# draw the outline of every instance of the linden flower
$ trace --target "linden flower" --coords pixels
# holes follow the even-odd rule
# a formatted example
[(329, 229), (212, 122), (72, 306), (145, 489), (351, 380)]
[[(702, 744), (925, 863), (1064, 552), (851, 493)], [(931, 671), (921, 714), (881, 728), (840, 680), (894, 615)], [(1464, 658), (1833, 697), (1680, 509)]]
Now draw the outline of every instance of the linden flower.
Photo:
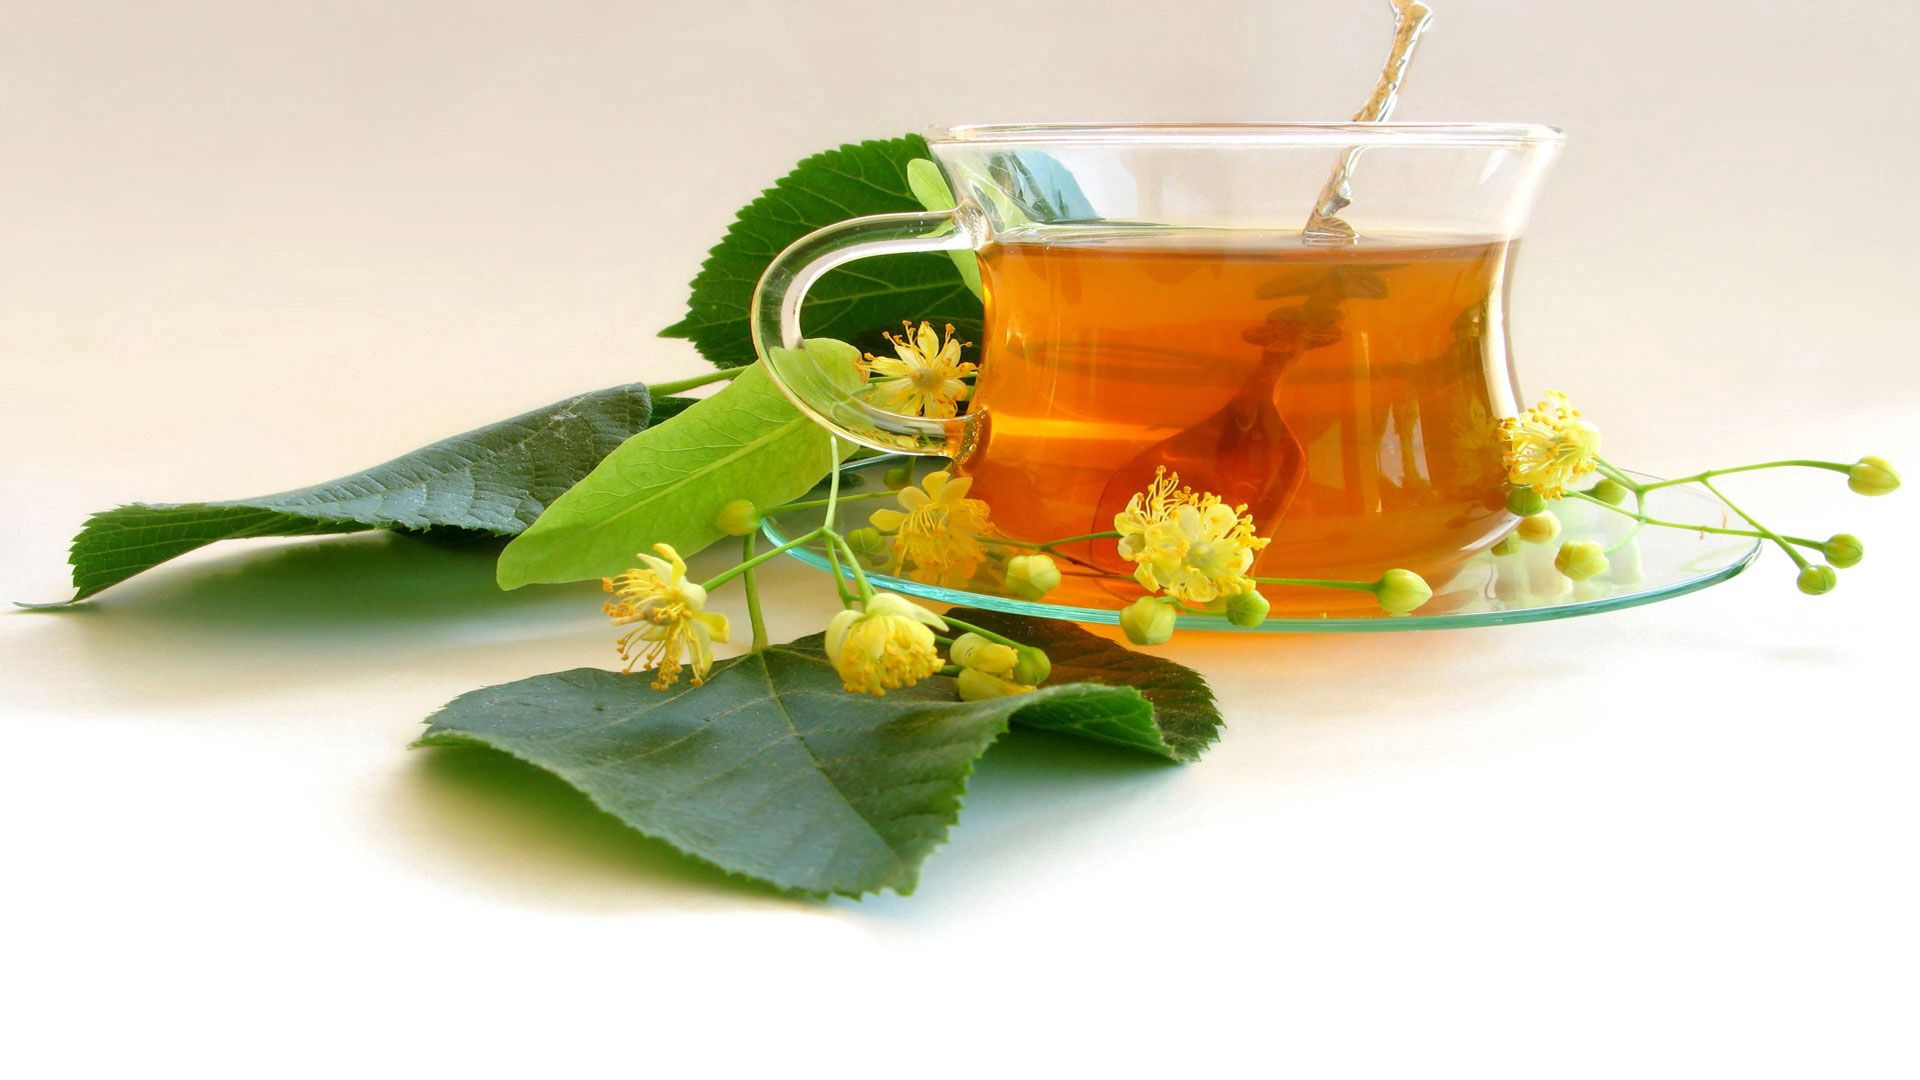
[(966, 498), (972, 478), (953, 478), (944, 470), (927, 474), (920, 487), (906, 486), (895, 496), (903, 510), (882, 509), (870, 514), (870, 524), (883, 532), (892, 534), (893, 565), (896, 572), (912, 563), (907, 575), (916, 580), (948, 587), (965, 586), (987, 555), (977, 536), (990, 528), (988, 506), (984, 501)]
[(1519, 417), (1500, 420), (1499, 430), (1509, 483), (1531, 488), (1549, 500), (1561, 497), (1573, 480), (1594, 470), (1599, 446), (1599, 431), (1581, 417), (1564, 394), (1550, 390), (1539, 403)]
[(683, 653), (692, 669), (692, 686), (701, 685), (712, 664), (711, 641), (727, 642), (730, 627), (725, 615), (702, 611), (707, 595), (703, 587), (685, 580), (686, 563), (670, 544), (655, 544), (661, 557), (638, 554), (645, 567), (631, 569), (615, 577), (603, 579), (603, 589), (618, 596), (603, 607), (615, 625), (639, 624), (617, 642), (627, 673), (639, 662), (655, 669), (654, 689), (666, 689), (678, 681)]
[(904, 321), (905, 335), (886, 334), (898, 358), (879, 357), (866, 353), (860, 368), (874, 377), (867, 400), (877, 407), (902, 414), (936, 418), (951, 418), (957, 415), (957, 404), (968, 396), (970, 388), (961, 378), (976, 371), (976, 364), (958, 359), (965, 343), (955, 340), (953, 325), (946, 325), (944, 339), (937, 335), (929, 322), (922, 321), (916, 331), (910, 321)]
[(848, 692), (881, 695), (888, 690), (910, 686), (940, 670), (933, 629), (947, 630), (945, 622), (932, 612), (895, 593), (876, 593), (863, 604), (864, 611), (844, 610), (831, 618), (825, 634), (825, 652)]
[(1135, 579), (1150, 592), (1164, 591), (1177, 599), (1202, 604), (1250, 589), (1246, 576), (1257, 552), (1269, 542), (1255, 535), (1255, 526), (1244, 505), (1230, 508), (1216, 495), (1179, 487), (1178, 475), (1161, 467), (1146, 492), (1135, 494), (1114, 521), (1120, 555), (1136, 563)]

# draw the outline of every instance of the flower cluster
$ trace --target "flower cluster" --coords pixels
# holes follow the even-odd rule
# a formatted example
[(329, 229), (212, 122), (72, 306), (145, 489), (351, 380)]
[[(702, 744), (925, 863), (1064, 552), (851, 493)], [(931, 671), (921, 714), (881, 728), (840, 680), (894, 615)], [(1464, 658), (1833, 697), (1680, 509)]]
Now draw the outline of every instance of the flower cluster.
[(1216, 495), (1196, 492), (1180, 485), (1178, 475), (1161, 467), (1146, 491), (1135, 494), (1114, 521), (1120, 555), (1136, 564), (1134, 578), (1151, 593), (1163, 592), (1176, 599), (1201, 605), (1254, 588), (1247, 577), (1257, 552), (1270, 542), (1258, 536), (1245, 506), (1230, 507)]
[(1574, 481), (1596, 469), (1599, 446), (1599, 429), (1583, 419), (1564, 394), (1550, 390), (1541, 401), (1520, 416), (1499, 421), (1498, 432), (1510, 484), (1531, 490), (1548, 500), (1560, 498)]
[[(1796, 583), (1802, 592), (1816, 596), (1833, 590), (1839, 578), (1835, 570), (1856, 566), (1865, 552), (1858, 538), (1841, 532), (1821, 541), (1778, 533), (1732, 502), (1713, 483), (1723, 475), (1792, 467), (1819, 469), (1845, 474), (1850, 490), (1870, 497), (1890, 493), (1900, 486), (1899, 474), (1887, 460), (1872, 455), (1851, 463), (1797, 459), (1713, 469), (1665, 481), (1636, 478), (1598, 456), (1599, 430), (1583, 419), (1564, 394), (1551, 392), (1520, 417), (1502, 420), (1498, 429), (1509, 483), (1506, 508), (1520, 518), (1512, 533), (1493, 548), (1496, 555), (1513, 554), (1518, 542), (1545, 544), (1560, 540), (1563, 525), (1548, 503), (1569, 496), (1633, 519), (1636, 523), (1626, 537), (1609, 547), (1589, 539), (1562, 540), (1552, 564), (1564, 578), (1583, 583), (1609, 571), (1612, 556), (1631, 543), (1640, 529), (1650, 526), (1760, 539), (1777, 545), (1797, 568)], [(1646, 513), (1646, 496), (1655, 490), (1696, 483), (1749, 528), (1662, 521)], [(1574, 481), (1597, 470), (1602, 476), (1585, 490), (1572, 490)], [(1801, 550), (1817, 553), (1827, 565), (1814, 565)], [(1623, 506), (1631, 497), (1633, 509)]]

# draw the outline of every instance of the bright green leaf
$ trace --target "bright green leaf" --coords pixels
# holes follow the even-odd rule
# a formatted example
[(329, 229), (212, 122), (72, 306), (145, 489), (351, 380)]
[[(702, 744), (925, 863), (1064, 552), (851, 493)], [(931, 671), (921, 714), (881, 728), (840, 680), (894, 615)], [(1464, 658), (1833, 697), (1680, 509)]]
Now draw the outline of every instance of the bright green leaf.
[[(634, 565), (634, 555), (664, 541), (688, 557), (723, 536), (715, 522), (721, 506), (741, 498), (765, 509), (794, 499), (826, 475), (832, 461), (828, 432), (798, 412), (773, 384), (764, 367), (755, 365), (713, 395), (688, 407), (673, 423), (650, 428), (621, 445), (504, 550), (498, 565), (498, 583), (506, 590), (533, 583), (556, 583), (610, 576)], [(809, 351), (834, 350), (851, 378), (851, 349), (841, 342), (809, 341)]]
[(1059, 685), (1016, 697), (967, 704), (956, 700), (951, 680), (935, 678), (879, 698), (845, 693), (815, 636), (715, 664), (704, 686), (652, 690), (646, 677), (584, 668), (466, 693), (431, 718), (424, 745), (480, 745), (510, 754), (557, 775), (628, 826), (728, 871), (804, 893), (857, 895), (886, 889), (911, 893), (923, 860), (947, 836), (977, 758), (1012, 722), (1099, 736), (1112, 723), (1126, 730), (1153, 710), (1131, 686)]
[(645, 386), (637, 383), (581, 395), (445, 440), (376, 467), (331, 482), (264, 497), (216, 502), (130, 505), (92, 515), (72, 543), (70, 558), (78, 601), (164, 562), (221, 539), (346, 533), (376, 528), (468, 530), (503, 536), (517, 534), (618, 445), (647, 426), (654, 411), (669, 415), (685, 406), (674, 398), (651, 403)]
[[(907, 163), (928, 153), (924, 138), (913, 136), (851, 144), (807, 158), (744, 209), (708, 257), (693, 282), (686, 317), (661, 334), (690, 339), (707, 359), (721, 367), (741, 366), (754, 360), (748, 326), (749, 303), (762, 271), (782, 249), (817, 228), (864, 215), (921, 210), (907, 180)], [(903, 320), (956, 324), (963, 339), (980, 340), (981, 305), (950, 260), (938, 253), (915, 253), (861, 260), (830, 271), (814, 284), (802, 309), (804, 334), (847, 340), (867, 351), (885, 351), (881, 332), (898, 328)]]

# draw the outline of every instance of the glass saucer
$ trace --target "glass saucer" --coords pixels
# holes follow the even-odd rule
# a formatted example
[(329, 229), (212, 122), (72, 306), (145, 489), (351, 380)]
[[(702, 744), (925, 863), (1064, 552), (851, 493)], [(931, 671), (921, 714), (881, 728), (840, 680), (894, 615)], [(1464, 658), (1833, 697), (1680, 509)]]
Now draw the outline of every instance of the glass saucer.
[[(1181, 615), (1180, 628), (1250, 632), (1313, 633), (1382, 632), (1485, 626), (1558, 619), (1628, 608), (1687, 594), (1736, 576), (1756, 557), (1760, 544), (1754, 539), (1648, 527), (1629, 539), (1632, 520), (1581, 500), (1563, 499), (1549, 505), (1564, 527), (1558, 542), (1522, 545), (1518, 553), (1501, 557), (1484, 552), (1469, 559), (1448, 581), (1431, 581), (1435, 596), (1417, 612), (1398, 616), (1379, 611), (1299, 612), (1296, 607), (1307, 590), (1287, 589), (1285, 603), (1294, 607), (1252, 628), (1235, 627), (1222, 617)], [(1110, 608), (1024, 600), (993, 592), (946, 588), (868, 570), (868, 579), (878, 588), (946, 603), (1087, 623), (1115, 624), (1125, 600), (1117, 597)], [(843, 470), (841, 496), (886, 492), (884, 473), (905, 463), (917, 478), (945, 466), (943, 459), (889, 455), (856, 462)], [(1650, 492), (1646, 512), (1657, 519), (1726, 525), (1724, 507), (1704, 495), (1681, 487)], [(1575, 582), (1553, 568), (1554, 553), (1565, 540), (1593, 540), (1613, 549), (1608, 571), (1588, 581)], [(822, 525), (824, 507), (815, 506), (767, 517), (762, 532), (775, 545)], [(865, 497), (840, 504), (837, 525), (842, 532), (864, 525), (871, 510), (897, 505), (888, 498)], [(815, 568), (831, 570), (819, 545), (802, 545), (788, 553)], [(824, 482), (800, 501), (824, 500), (828, 491)], [(1351, 605), (1354, 593), (1325, 591)], [(1281, 610), (1278, 587), (1263, 589)]]

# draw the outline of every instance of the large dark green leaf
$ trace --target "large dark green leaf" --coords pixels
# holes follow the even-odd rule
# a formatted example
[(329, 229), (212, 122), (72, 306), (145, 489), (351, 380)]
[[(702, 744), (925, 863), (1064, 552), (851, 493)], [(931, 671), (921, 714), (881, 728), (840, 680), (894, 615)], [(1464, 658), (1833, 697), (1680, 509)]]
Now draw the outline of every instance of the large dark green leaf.
[(1081, 715), (1069, 707), (1016, 717), (1021, 724), (1109, 742), (1183, 762), (1195, 761), (1218, 737), (1222, 721), (1211, 689), (1196, 671), (1164, 658), (1128, 649), (1069, 622), (960, 607), (947, 614), (1047, 651), (1052, 664), (1051, 684), (1082, 682), (1136, 689), (1143, 700), (1136, 709), (1111, 708)]
[(703, 686), (653, 691), (646, 677), (586, 669), (536, 677), (463, 695), (431, 718), (424, 745), (479, 745), (508, 753), (557, 775), (634, 829), (726, 870), (804, 893), (857, 895), (889, 888), (907, 894), (916, 884), (920, 864), (954, 824), (974, 761), (1012, 722), (1090, 736), (1151, 722), (1152, 708), (1132, 686), (1050, 685), (1028, 695), (974, 703), (956, 701), (952, 681), (938, 677), (879, 698), (848, 694), (827, 662), (817, 636), (718, 663)]
[[(688, 557), (723, 535), (714, 522), (721, 506), (741, 498), (761, 507), (772, 507), (804, 493), (827, 472), (834, 458), (828, 431), (797, 411), (773, 384), (762, 365), (741, 373), (720, 391), (688, 408), (674, 423), (653, 428), (619, 446), (504, 550), (496, 577), (503, 588), (606, 577), (634, 565), (634, 554), (666, 542)], [(853, 374), (851, 349), (844, 344), (821, 339), (809, 344), (816, 350), (835, 349), (848, 378)]]
[[(907, 181), (907, 163), (929, 154), (924, 138), (913, 135), (847, 145), (808, 158), (742, 210), (693, 280), (687, 316), (661, 334), (691, 340), (705, 357), (720, 367), (742, 366), (755, 360), (749, 336), (748, 316), (752, 294), (763, 270), (781, 250), (814, 229), (862, 215), (922, 210)], [(981, 305), (946, 254), (924, 253), (886, 256), (845, 265), (824, 275), (811, 289), (801, 315), (805, 335), (842, 339), (869, 351), (884, 350), (880, 332), (897, 329), (903, 320), (955, 323), (966, 340), (980, 339)]]
[(574, 397), (428, 446), (385, 464), (331, 482), (263, 497), (215, 502), (128, 505), (90, 516), (69, 551), (78, 601), (163, 562), (219, 540), (343, 533), (378, 528), (417, 530), (463, 530), (502, 536), (517, 534), (616, 447), (647, 425), (656, 412), (670, 416), (686, 406), (679, 398), (651, 402), (646, 386), (636, 383)]

